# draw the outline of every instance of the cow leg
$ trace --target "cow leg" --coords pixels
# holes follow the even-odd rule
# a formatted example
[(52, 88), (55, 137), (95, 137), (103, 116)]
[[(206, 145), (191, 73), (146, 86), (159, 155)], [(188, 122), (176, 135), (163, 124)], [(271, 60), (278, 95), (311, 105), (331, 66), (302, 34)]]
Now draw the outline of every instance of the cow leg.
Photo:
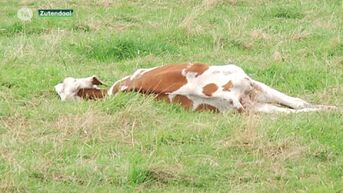
[(315, 106), (299, 98), (289, 96), (268, 86), (263, 83), (253, 80), (252, 79), (252, 84), (256, 91), (256, 94), (255, 99), (257, 102), (264, 103), (276, 103), (289, 107), (293, 109), (301, 109), (314, 107)]
[(255, 112), (270, 113), (294, 113), (307, 112), (311, 112), (323, 110), (325, 109), (319, 108), (308, 108), (296, 109), (292, 109), (284, 107), (282, 107), (267, 103), (256, 103), (251, 109), (251, 111)]

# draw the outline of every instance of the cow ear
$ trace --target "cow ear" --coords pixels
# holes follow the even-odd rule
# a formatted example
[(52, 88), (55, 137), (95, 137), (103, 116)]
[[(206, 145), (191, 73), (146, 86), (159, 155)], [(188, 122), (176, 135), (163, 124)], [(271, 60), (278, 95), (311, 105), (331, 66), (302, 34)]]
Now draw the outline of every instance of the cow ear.
[(103, 85), (103, 82), (100, 80), (94, 75), (92, 77), (92, 84), (95, 85)]
[(60, 83), (58, 84), (54, 87), (56, 92), (60, 97), (62, 101), (65, 100), (64, 87), (63, 83)]

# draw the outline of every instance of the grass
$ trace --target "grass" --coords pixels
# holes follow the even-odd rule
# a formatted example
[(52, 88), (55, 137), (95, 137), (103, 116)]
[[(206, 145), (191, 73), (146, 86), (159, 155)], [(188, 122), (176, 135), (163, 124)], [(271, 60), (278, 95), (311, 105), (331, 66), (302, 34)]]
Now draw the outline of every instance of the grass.
[[(0, 192), (343, 192), (343, 113), (338, 111), (283, 115), (271, 115), (259, 114), (251, 115), (199, 113), (185, 111), (178, 106), (165, 104), (133, 93), (121, 94), (115, 97), (99, 101), (60, 102), (52, 87), (67, 76), (82, 77), (96, 74), (108, 85), (139, 68), (147, 68), (169, 63), (202, 62), (212, 64), (238, 63), (252, 77), (285, 92), (316, 103), (331, 104), (343, 104), (343, 39), (343, 5), (341, 1), (304, 0), (300, 1), (237, 0), (169, 1), (109, 1), (109, 6), (103, 1), (32, 1), (4, 1), (0, 3), (2, 10), (0, 17)], [(35, 10), (39, 8), (73, 8), (75, 16), (66, 18), (40, 18), (35, 11), (32, 22), (23, 23), (16, 18), (16, 11), (24, 5)]]

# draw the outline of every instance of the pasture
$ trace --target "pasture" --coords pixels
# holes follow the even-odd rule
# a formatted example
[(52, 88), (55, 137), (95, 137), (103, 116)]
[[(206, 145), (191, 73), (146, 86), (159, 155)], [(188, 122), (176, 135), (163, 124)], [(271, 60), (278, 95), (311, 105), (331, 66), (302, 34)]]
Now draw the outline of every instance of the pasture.
[[(186, 111), (177, 105), (166, 104), (138, 94), (122, 93), (115, 97), (97, 101), (61, 102), (54, 91), (54, 86), (67, 76), (82, 77), (96, 75), (109, 86), (119, 79), (139, 69), (174, 63), (201, 62), (211, 64), (237, 63), (254, 79), (261, 81), (285, 93), (319, 104), (343, 104), (343, 4), (341, 0), (187, 0), (183, 1), (113, 0), (62, 0), (35, 1), (31, 0), (2, 0), (0, 18), (0, 192), (343, 192), (343, 111), (338, 111), (291, 114), (239, 114), (230, 112), (218, 114), (207, 112), (200, 113)], [(71, 8), (75, 11), (73, 17), (39, 17), (36, 10), (41, 8)], [(15, 14), (23, 6), (31, 8), (35, 14), (30, 22), (20, 21)]]

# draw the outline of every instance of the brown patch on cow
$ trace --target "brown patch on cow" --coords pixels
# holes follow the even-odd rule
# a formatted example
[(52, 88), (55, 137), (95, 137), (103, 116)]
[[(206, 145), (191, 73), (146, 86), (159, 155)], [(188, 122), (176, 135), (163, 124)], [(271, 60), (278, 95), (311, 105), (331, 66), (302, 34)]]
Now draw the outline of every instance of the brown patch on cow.
[(196, 111), (202, 112), (203, 111), (209, 111), (217, 113), (220, 112), (219, 109), (218, 109), (215, 107), (211, 105), (207, 104), (200, 104), (196, 109)]
[(192, 109), (193, 103), (194, 102), (187, 97), (183, 95), (176, 95), (170, 102), (169, 95), (167, 94), (161, 93), (163, 94), (160, 94), (156, 95), (155, 99), (169, 103), (178, 104), (179, 104), (187, 110)]
[(93, 76), (92, 83), (94, 85), (102, 85), (103, 84), (102, 81), (100, 81), (97, 77)]
[(169, 103), (170, 103), (170, 98), (169, 100), (168, 94), (160, 93), (162, 94), (157, 94), (155, 97), (156, 100), (163, 101)]
[(189, 72), (197, 73), (195, 77), (197, 77), (204, 73), (207, 69), (208, 71), (209, 66), (206, 64), (200, 64), (196, 63), (198, 64), (191, 64), (190, 67), (189, 65), (185, 71), (186, 73)]
[(187, 97), (183, 95), (176, 95), (173, 99), (173, 101), (171, 101), (175, 104), (179, 104), (181, 105), (186, 109), (192, 109), (193, 103), (194, 102)]
[(173, 64), (170, 65), (167, 65), (156, 68), (146, 72), (137, 78), (134, 79), (128, 82), (128, 91), (134, 91), (143, 93), (147, 94), (151, 94), (170, 93), (175, 91), (186, 84), (187, 84), (187, 80), (182, 74), (183, 69), (187, 68), (187, 64), (179, 64), (181, 65)]
[(233, 86), (233, 84), (231, 80), (229, 81), (224, 85), (221, 87), (223, 87), (223, 91), (231, 91), (231, 89)]
[(212, 83), (211, 83), (209, 84), (208, 84), (203, 87), (203, 91), (202, 92), (207, 96), (212, 96), (212, 95), (216, 90), (217, 92), (218, 86), (216, 84)]
[(187, 79), (182, 73), (183, 69), (186, 72), (195, 72), (197, 77), (204, 72), (209, 68), (207, 64), (171, 64), (163, 66), (146, 71), (141, 75), (131, 80), (128, 78), (121, 81), (114, 85), (113, 90), (113, 94), (119, 91), (122, 85), (127, 86), (126, 91), (133, 91), (142, 93), (147, 94), (152, 94), (171, 93), (177, 90), (186, 84), (187, 84)]
[(77, 94), (77, 96), (82, 97), (84, 99), (97, 99), (102, 98), (107, 95), (107, 90), (103, 89), (89, 88), (83, 88), (85, 89), (80, 89)]

